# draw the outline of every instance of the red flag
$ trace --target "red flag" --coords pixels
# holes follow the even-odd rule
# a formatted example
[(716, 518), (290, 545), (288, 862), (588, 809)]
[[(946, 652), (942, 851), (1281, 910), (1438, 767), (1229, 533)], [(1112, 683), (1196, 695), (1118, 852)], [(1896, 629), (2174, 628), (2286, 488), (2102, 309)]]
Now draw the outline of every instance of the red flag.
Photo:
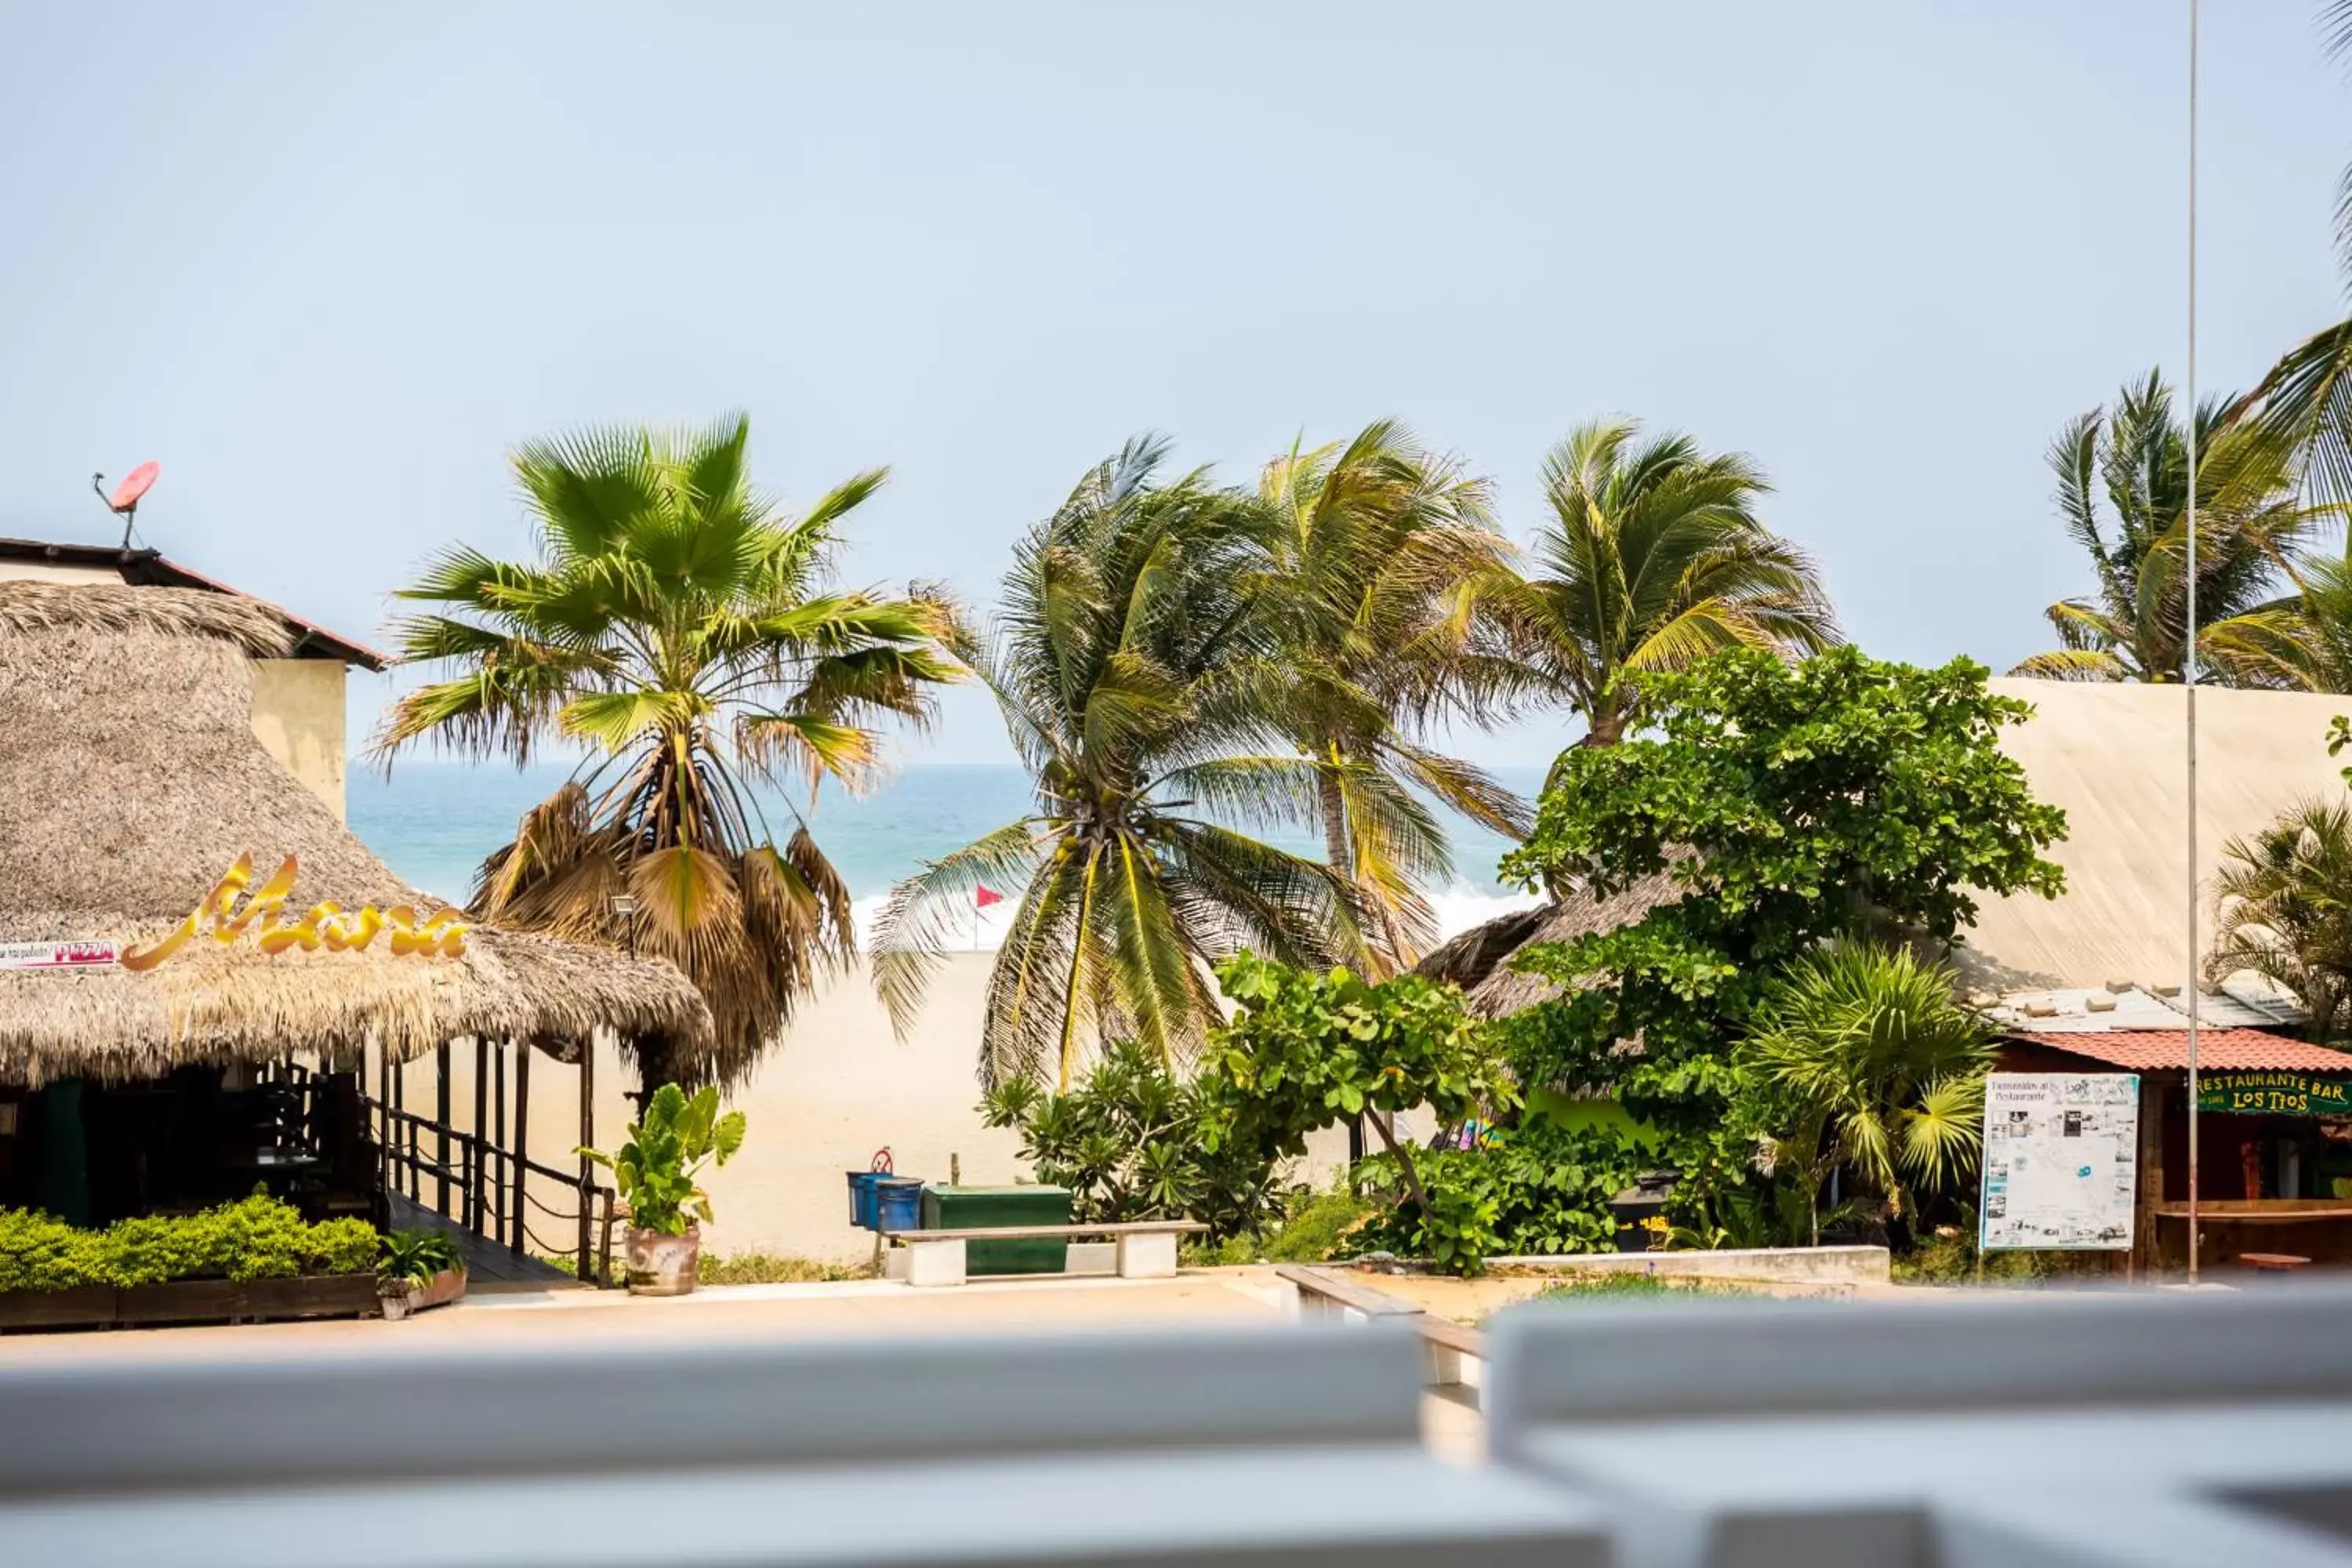
[(979, 885), (976, 889), (975, 898), (975, 908), (984, 909), (997, 902), (1003, 901), (1004, 895), (983, 885)]

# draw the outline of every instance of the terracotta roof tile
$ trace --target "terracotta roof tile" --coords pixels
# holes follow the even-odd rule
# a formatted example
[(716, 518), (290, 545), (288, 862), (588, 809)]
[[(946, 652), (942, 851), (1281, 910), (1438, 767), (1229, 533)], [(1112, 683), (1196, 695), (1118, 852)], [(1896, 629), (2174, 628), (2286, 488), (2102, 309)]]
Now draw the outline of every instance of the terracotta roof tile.
[[(2291, 1070), (2352, 1074), (2352, 1054), (2255, 1029), (2222, 1028), (2199, 1030), (2200, 1070)], [(2034, 1032), (2004, 1030), (2004, 1037), (2134, 1070), (2181, 1069), (2186, 1068), (2187, 1029), (2172, 1028), (2150, 1030)]]

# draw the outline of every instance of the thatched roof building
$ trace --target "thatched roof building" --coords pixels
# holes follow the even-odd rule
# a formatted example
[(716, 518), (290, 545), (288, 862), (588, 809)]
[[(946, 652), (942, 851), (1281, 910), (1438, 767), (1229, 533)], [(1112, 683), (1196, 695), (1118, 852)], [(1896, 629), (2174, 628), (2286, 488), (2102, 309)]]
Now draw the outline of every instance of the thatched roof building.
[[(249, 600), (195, 589), (0, 581), (0, 943), (79, 940), (142, 942), (169, 931), (202, 903), (238, 856), (250, 854), (264, 876), (289, 854), (299, 860), (290, 912), (330, 899), (346, 907), (439, 904), (405, 885), (265, 752), (250, 728), (251, 657), (284, 653), (289, 635), (281, 616)], [(695, 1042), (709, 1026), (700, 996), (674, 967), (543, 937), (476, 928), (459, 956), (394, 955), (382, 939), (362, 951), (264, 953), (249, 940), (226, 945), (199, 939), (152, 970), (0, 971), (0, 1083), (73, 1073), (111, 1078), (150, 1075), (182, 1062), (275, 1058), (374, 1042), (398, 1061), (466, 1035), (557, 1045), (609, 1026), (625, 1037)]]
[(1675, 900), (1683, 892), (1664, 872), (1640, 880), (1612, 897), (1601, 900), (1579, 891), (1533, 909), (1513, 911), (1457, 935), (1429, 953), (1417, 967), (1417, 973), (1454, 983), (1465, 992), (1470, 1011), (1478, 1017), (1499, 1018), (1564, 993), (1554, 982), (1514, 969), (1507, 960), (1530, 944), (1559, 942), (1633, 923), (1655, 906)]

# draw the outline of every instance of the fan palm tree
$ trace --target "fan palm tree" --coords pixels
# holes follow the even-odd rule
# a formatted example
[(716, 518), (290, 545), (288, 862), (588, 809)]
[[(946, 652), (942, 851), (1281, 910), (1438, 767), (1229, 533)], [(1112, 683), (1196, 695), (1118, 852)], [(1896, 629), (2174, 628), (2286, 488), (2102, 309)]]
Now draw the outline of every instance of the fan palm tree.
[(1247, 590), (1262, 563), (1264, 511), (1253, 496), (1214, 487), (1200, 472), (1162, 483), (1163, 445), (1138, 440), (1096, 469), (1020, 545), (992, 637), (958, 646), (993, 694), (1036, 788), (1033, 812), (926, 866), (894, 890), (875, 932), (877, 985), (902, 1031), (911, 1024), (927, 983), (982, 884), (1024, 888), (990, 975), (978, 1076), (985, 1086), (1050, 1077), (1066, 1092), (1079, 1065), (1103, 1040), (1132, 1037), (1164, 1061), (1182, 1060), (1217, 1014), (1209, 964), (1244, 947), (1293, 963), (1363, 962), (1364, 942), (1351, 882), (1329, 867), (1278, 850), (1231, 825), (1302, 820), (1317, 799), (1322, 771), (1286, 748), (1293, 724), (1267, 708), (1268, 686), (1245, 675), (1272, 651)]
[(1371, 919), (1375, 975), (1411, 966), (1435, 934), (1422, 887), (1450, 879), (1454, 868), (1444, 830), (1423, 795), (1513, 838), (1526, 833), (1526, 805), (1477, 768), (1424, 747), (1417, 739), (1433, 719), (1486, 719), (1496, 657), (1477, 645), (1484, 601), (1511, 582), (1508, 544), (1492, 525), (1488, 482), (1421, 448), (1399, 425), (1386, 420), (1368, 426), (1349, 442), (1287, 453), (1265, 467), (1259, 489), (1267, 514), (1265, 557), (1248, 589), (1268, 626), (1274, 652), (1262, 665), (1267, 707), (1290, 717), (1289, 742), (1319, 770), (1312, 815), (1325, 839), (1327, 864), (1352, 881)]
[(748, 465), (748, 420), (739, 416), (696, 434), (598, 428), (521, 447), (513, 464), (540, 541), (536, 560), (501, 563), (463, 545), (444, 552), (400, 597), (430, 607), (398, 623), (401, 659), (446, 671), (392, 707), (375, 742), (383, 758), (427, 741), (479, 760), (506, 755), (520, 766), (551, 742), (586, 746), (588, 759), (481, 868), (470, 908), (479, 918), (584, 941), (620, 943), (675, 962), (701, 990), (718, 1026), (708, 1054), (692, 1060), (637, 1062), (647, 1088), (669, 1080), (729, 1082), (744, 1073), (823, 971), (854, 952), (846, 889), (798, 816), (780, 847), (753, 787), (863, 779), (875, 763), (877, 720), (922, 721), (935, 687), (960, 673), (942, 647), (952, 617), (940, 601), (829, 585), (843, 521), (885, 480), (881, 470), (856, 475), (793, 520), (753, 487)]
[(1994, 1058), (1991, 1043), (1979, 1018), (1956, 1000), (1949, 974), (1905, 949), (1860, 942), (1838, 946), (1800, 962), (1769, 987), (1737, 1058), (1759, 1086), (1776, 1163), (1800, 1172), (1808, 1187), (1813, 1242), (1818, 1245), (1821, 1187), (1833, 1169), (1850, 1169), (1865, 1188), (1885, 1195), (1891, 1215), (1906, 1213), (1903, 1191), (1949, 1187), (1971, 1166), (1979, 1147), (1985, 1078)]
[(1628, 675), (1685, 668), (1711, 653), (1738, 646), (1794, 656), (1817, 651), (1841, 640), (1832, 611), (1810, 556), (1761, 524), (1753, 508), (1769, 486), (1750, 460), (1740, 454), (1706, 455), (1685, 435), (1670, 432), (1644, 441), (1633, 420), (1606, 420), (1580, 426), (1548, 454), (1543, 468), (1548, 517), (1535, 536), (1535, 571), (1496, 600), (1496, 610), (1508, 653), (1524, 667), (1515, 690), (1564, 702), (1587, 722), (1586, 744), (1615, 744), (1633, 719), (1636, 694)]
[(2311, 800), (2298, 805), (2266, 829), (2227, 842), (2215, 880), (2216, 931), (2206, 970), (2212, 978), (2251, 970), (2286, 988), (2305, 1003), (2313, 1039), (2331, 1043), (2343, 1037), (2352, 1022), (2352, 810), (2340, 801)]
[[(2172, 392), (2156, 371), (2121, 390), (2110, 412), (2095, 409), (2071, 421), (2049, 451), (2066, 530), (2092, 559), (2095, 593), (2053, 605), (2047, 613), (2062, 646), (2018, 664), (2012, 674), (2084, 681), (2169, 681), (2180, 679), (2187, 620), (2188, 433), (2174, 415)], [(2292, 560), (2334, 510), (2303, 504), (2297, 495), (2290, 447), (2254, 421), (2238, 417), (2226, 398), (2204, 402), (2197, 411), (2197, 600), (2199, 667), (2228, 683), (2269, 684), (2280, 679), (2281, 651), (2301, 634), (2301, 609), (2290, 594)], [(2102, 493), (2115, 518), (2110, 525), (2099, 505)]]

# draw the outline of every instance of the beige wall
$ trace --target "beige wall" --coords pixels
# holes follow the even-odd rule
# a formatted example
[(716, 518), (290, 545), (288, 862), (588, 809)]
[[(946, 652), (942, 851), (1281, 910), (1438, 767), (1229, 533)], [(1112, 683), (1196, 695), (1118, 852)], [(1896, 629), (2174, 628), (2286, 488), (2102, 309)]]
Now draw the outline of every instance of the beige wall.
[(268, 753), (343, 819), (346, 808), (345, 771), (345, 665), (333, 658), (313, 659), (258, 659), (254, 662), (252, 728)]
[(121, 572), (111, 567), (95, 567), (8, 560), (0, 560), (0, 580), (35, 581), (70, 584), (103, 583), (120, 584), (123, 580)]

